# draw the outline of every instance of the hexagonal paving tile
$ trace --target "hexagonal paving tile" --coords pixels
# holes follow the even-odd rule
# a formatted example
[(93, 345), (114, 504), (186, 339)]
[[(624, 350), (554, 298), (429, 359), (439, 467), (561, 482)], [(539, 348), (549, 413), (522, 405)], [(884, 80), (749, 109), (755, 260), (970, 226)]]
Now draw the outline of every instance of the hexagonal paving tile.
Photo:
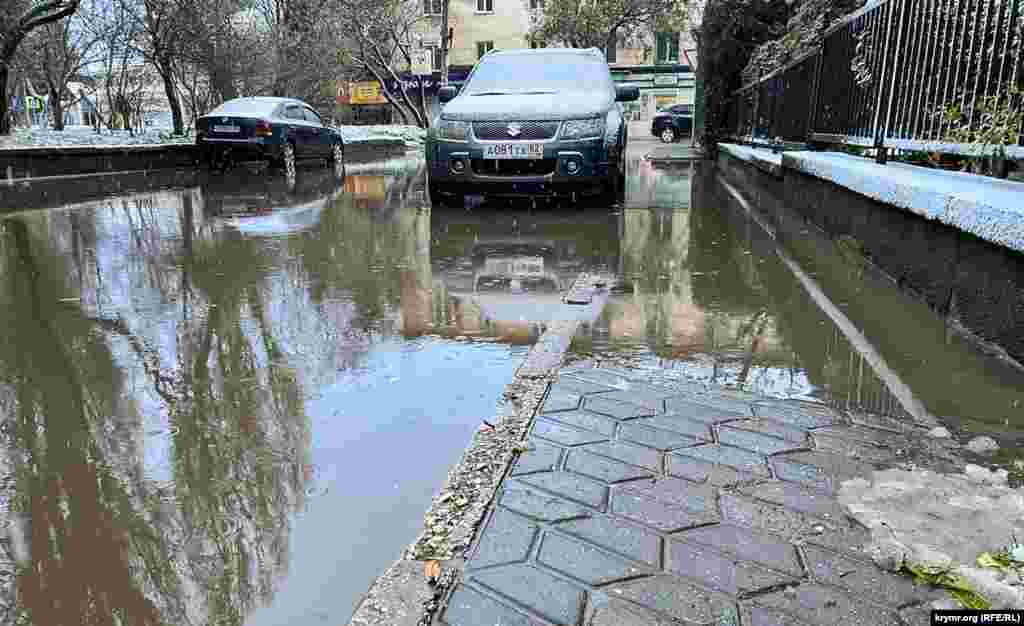
[(652, 471), (597, 455), (587, 453), (583, 450), (574, 450), (569, 454), (566, 464), (566, 470), (594, 478), (607, 483), (612, 483), (652, 476)]
[(507, 510), (498, 508), (492, 515), (481, 533), (479, 543), (467, 565), (470, 568), (478, 568), (507, 563), (525, 561), (539, 528), (528, 520)]
[(686, 624), (713, 624), (723, 615), (737, 612), (735, 603), (728, 595), (718, 592), (709, 591), (678, 578), (663, 576), (653, 577), (613, 584), (603, 590), (608, 596), (632, 601), (650, 609), (664, 613)]
[(610, 438), (615, 432), (618, 422), (612, 418), (585, 410), (575, 410), (571, 411), (539, 416), (551, 421), (556, 421), (576, 427), (595, 432)]
[(651, 416), (655, 414), (653, 410), (644, 408), (638, 405), (630, 403), (607, 400), (599, 395), (585, 398), (583, 406), (586, 410), (598, 413), (622, 420), (633, 419), (639, 417)]
[(665, 532), (673, 532), (717, 522), (719, 518), (719, 512), (712, 508), (700, 510), (689, 509), (682, 506), (671, 505), (628, 491), (619, 490), (612, 493), (611, 511), (616, 514), (636, 521)]
[(608, 487), (600, 482), (568, 472), (551, 472), (531, 474), (516, 479), (521, 483), (553, 493), (562, 497), (567, 500), (575, 501), (597, 509), (604, 509)]
[(721, 443), (755, 452), (762, 455), (769, 455), (789, 451), (795, 451), (806, 447), (783, 439), (754, 432), (729, 428), (726, 424), (719, 427), (719, 439)]
[(590, 585), (599, 585), (651, 573), (647, 569), (600, 549), (596, 546), (587, 542), (556, 534), (548, 533), (543, 539), (538, 556), (538, 562), (565, 575)]
[(631, 421), (631, 423), (662, 429), (708, 441), (712, 441), (711, 425), (705, 422), (690, 419), (675, 413), (643, 418)]
[(597, 384), (613, 387), (619, 387), (630, 384), (636, 377), (635, 372), (625, 371), (617, 371), (604, 368), (571, 368), (563, 370), (558, 377), (560, 378), (564, 377), (578, 379)]
[(640, 444), (652, 448), (665, 451), (705, 443), (706, 440), (670, 431), (650, 427), (639, 423), (635, 420), (622, 424), (619, 437), (622, 440)]
[[(675, 412), (687, 415), (691, 413), (708, 414), (714, 414), (722, 420), (727, 419), (733, 419), (753, 416), (752, 404), (745, 401), (728, 399), (719, 394), (711, 394), (695, 396), (685, 395), (666, 400), (666, 410), (670, 413)], [(708, 421), (706, 418), (701, 421)]]
[[(678, 626), (679, 622), (668, 617), (630, 603), (613, 601), (609, 599), (598, 602), (591, 602), (588, 607), (583, 626)], [(599, 595), (607, 597), (604, 593), (599, 594), (595, 593), (591, 597)]]
[(573, 410), (578, 408), (583, 397), (581, 394), (561, 391), (553, 391), (546, 397), (541, 410), (546, 413)]
[(582, 589), (533, 566), (522, 564), (516, 564), (483, 570), (472, 575), (471, 581), (496, 592), (554, 623), (567, 626), (576, 624), (579, 620), (583, 597)]
[(729, 466), (719, 464), (697, 458), (671, 454), (667, 455), (669, 475), (696, 482), (705, 483), (720, 487), (724, 487), (752, 481), (764, 480), (767, 475), (741, 471)]
[(612, 392), (617, 390), (617, 388), (586, 381), (577, 378), (560, 376), (558, 380), (552, 383), (550, 389), (552, 393), (583, 395), (598, 394)]
[(796, 580), (793, 577), (730, 558), (708, 547), (677, 541), (668, 541), (668, 571), (698, 581), (702, 584), (733, 595), (753, 592)]
[(532, 435), (544, 439), (567, 446), (578, 446), (607, 440), (608, 437), (599, 433), (578, 428), (548, 419), (542, 419), (538, 418), (535, 422), (532, 429)]
[(844, 509), (835, 498), (816, 490), (807, 488), (797, 483), (775, 480), (754, 484), (748, 484), (737, 487), (736, 492), (740, 494), (746, 495), (807, 514), (817, 516), (826, 519), (842, 519), (845, 515)]
[(527, 451), (521, 454), (516, 461), (512, 471), (513, 476), (523, 475), (540, 471), (551, 471), (557, 468), (560, 461), (563, 449), (559, 447), (534, 440), (529, 443)]
[(709, 404), (698, 403), (694, 400), (671, 399), (666, 401), (666, 414), (702, 422), (709, 425), (736, 420), (752, 416), (749, 411), (745, 413), (713, 406)]
[(617, 553), (636, 561), (646, 563), (652, 567), (659, 567), (661, 539), (657, 535), (641, 527), (612, 516), (596, 515), (589, 518), (573, 520), (560, 523), (559, 528), (569, 533), (583, 538), (604, 548), (609, 551)]
[(515, 480), (509, 480), (504, 483), (499, 501), (500, 505), (531, 518), (544, 521), (553, 521), (566, 520), (584, 516), (590, 513), (588, 509), (580, 504), (526, 487)]
[(661, 468), (661, 455), (657, 450), (632, 444), (615, 442), (605, 442), (587, 445), (584, 449), (588, 452), (611, 458), (618, 461), (652, 470), (658, 472)]
[(673, 394), (637, 386), (637, 388), (612, 392), (605, 395), (604, 397), (609, 400), (634, 404), (650, 410), (656, 413), (665, 413), (665, 400), (669, 397), (673, 397)]
[(766, 476), (770, 475), (763, 455), (743, 449), (717, 444), (705, 444), (673, 451), (672, 455), (699, 459), (708, 462), (728, 466), (744, 472)]
[(659, 478), (655, 480), (639, 480), (615, 486), (619, 491), (627, 491), (653, 499), (669, 505), (682, 506), (695, 511), (702, 511), (716, 508), (717, 498), (717, 489), (712, 486), (674, 478)]
[(483, 624), (499, 624), (503, 626), (541, 626), (541, 622), (537, 621), (501, 602), (470, 587), (459, 585), (453, 593), (443, 616), (443, 622), (449, 626), (479, 626)]
[(803, 572), (794, 546), (781, 538), (744, 527), (725, 523), (682, 531), (677, 535), (683, 540), (709, 546), (728, 554), (734, 554), (740, 559), (748, 560), (796, 577), (802, 576)]
[(780, 438), (799, 444), (807, 448), (811, 443), (809, 430), (781, 422), (776, 421), (766, 418), (751, 418), (731, 422), (722, 425), (734, 429), (749, 431)]

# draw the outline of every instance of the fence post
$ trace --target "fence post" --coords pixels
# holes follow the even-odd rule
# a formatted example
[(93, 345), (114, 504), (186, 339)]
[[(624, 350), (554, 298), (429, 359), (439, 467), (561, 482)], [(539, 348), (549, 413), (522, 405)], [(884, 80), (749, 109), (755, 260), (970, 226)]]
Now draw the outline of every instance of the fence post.
[(759, 68), (758, 73), (758, 78), (753, 89), (754, 95), (754, 104), (751, 128), (751, 137), (752, 141), (756, 140), (759, 121), (760, 109), (761, 91), (760, 87), (763, 73), (763, 70)]
[[(886, 76), (889, 65), (890, 52), (896, 54), (894, 50), (890, 50), (890, 44), (895, 11), (895, 1), (891, 1), (887, 7), (887, 19), (886, 32), (882, 50), (883, 58), (881, 73), (877, 80), (877, 95), (873, 125), (876, 154), (876, 163), (885, 164), (887, 160), (885, 142), (888, 124), (888, 114), (883, 122), (881, 113), (883, 97), (885, 93), (887, 83)], [(894, 84), (890, 90), (890, 103), (892, 92), (896, 90)]]
[(810, 110), (808, 115), (806, 133), (806, 140), (809, 145), (813, 145), (813, 137), (815, 132), (818, 110), (820, 103), (820, 96), (822, 72), (825, 55), (825, 47), (827, 38), (823, 37), (817, 48), (814, 72), (812, 83)]

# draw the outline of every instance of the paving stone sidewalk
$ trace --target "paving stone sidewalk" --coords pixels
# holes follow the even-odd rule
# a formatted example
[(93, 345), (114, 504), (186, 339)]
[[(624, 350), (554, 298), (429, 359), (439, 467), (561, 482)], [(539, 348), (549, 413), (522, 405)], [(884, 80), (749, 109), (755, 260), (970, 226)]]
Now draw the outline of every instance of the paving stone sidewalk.
[(550, 390), (530, 430), (527, 451), (519, 457), (497, 495), (468, 560), (464, 576), (440, 618), (448, 626), (622, 626), (688, 624), (760, 626), (781, 625), (928, 625), (930, 604), (944, 594), (878, 568), (859, 550), (868, 531), (845, 516), (834, 496), (842, 481), (914, 459), (934, 468), (957, 462), (951, 442), (926, 438), (926, 428), (883, 417), (845, 415), (820, 405), (774, 400), (687, 384), (669, 386), (651, 383), (632, 370), (620, 368), (564, 369)]

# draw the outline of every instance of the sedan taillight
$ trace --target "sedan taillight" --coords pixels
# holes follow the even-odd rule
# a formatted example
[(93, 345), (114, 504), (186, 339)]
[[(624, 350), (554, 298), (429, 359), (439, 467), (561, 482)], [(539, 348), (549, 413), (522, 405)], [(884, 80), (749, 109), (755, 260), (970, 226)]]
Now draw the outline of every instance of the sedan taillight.
[(270, 122), (266, 120), (257, 120), (255, 128), (255, 136), (264, 136), (268, 137), (272, 135), (273, 132), (272, 127)]

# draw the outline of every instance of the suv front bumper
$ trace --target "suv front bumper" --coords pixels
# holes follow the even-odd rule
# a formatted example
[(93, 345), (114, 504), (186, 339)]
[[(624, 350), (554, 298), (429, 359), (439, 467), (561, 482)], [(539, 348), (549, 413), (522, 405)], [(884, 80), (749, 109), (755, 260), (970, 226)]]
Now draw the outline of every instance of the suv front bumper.
[(611, 176), (617, 171), (616, 148), (607, 148), (603, 139), (576, 141), (552, 141), (544, 143), (543, 156), (540, 160), (510, 159), (483, 159), (484, 144), (471, 140), (467, 142), (451, 142), (429, 138), (425, 144), (425, 155), (429, 170), (430, 182), (443, 192), (506, 195), (566, 194), (575, 192), (600, 193)]

